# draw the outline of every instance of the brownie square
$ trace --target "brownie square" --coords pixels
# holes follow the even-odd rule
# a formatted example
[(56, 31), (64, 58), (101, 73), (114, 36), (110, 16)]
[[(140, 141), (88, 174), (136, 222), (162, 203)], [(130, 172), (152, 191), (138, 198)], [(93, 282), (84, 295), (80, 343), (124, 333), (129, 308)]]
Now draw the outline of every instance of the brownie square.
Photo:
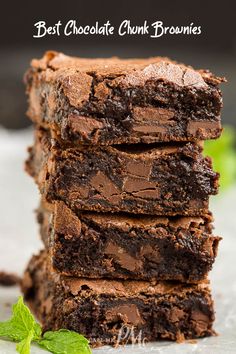
[(171, 141), (191, 141), (215, 138), (219, 137), (221, 132), (220, 114), (222, 106), (222, 98), (218, 85), (226, 79), (213, 76), (209, 71), (195, 70), (191, 67), (176, 63), (167, 58), (157, 57), (145, 59), (124, 59), (114, 58), (98, 59), (76, 58), (53, 52), (48, 52), (39, 60), (33, 60), (25, 78), (29, 100), (28, 116), (35, 122), (54, 131), (55, 137), (68, 141), (80, 144), (96, 144), (101, 145), (162, 142)]
[(176, 280), (184, 282), (196, 282), (204, 279), (211, 268), (216, 256), (220, 237), (212, 235), (211, 214), (200, 217), (165, 217), (138, 215), (111, 214), (91, 212), (81, 212), (77, 215), (70, 210), (63, 202), (56, 202), (52, 204), (42, 202), (37, 214), (41, 232), (42, 239), (49, 254), (54, 268), (62, 274), (76, 277), (151, 280)]
[[(27, 302), (42, 324), (45, 330), (55, 330), (64, 328), (76, 331), (86, 336), (94, 346), (105, 344), (119, 344), (131, 342), (139, 337), (142, 342), (153, 341), (160, 339), (180, 340), (191, 339), (208, 336), (214, 334), (212, 327), (214, 316), (213, 304), (207, 282), (201, 282), (194, 285), (190, 285), (173, 282), (148, 282), (131, 280), (121, 281), (101, 279), (97, 280), (62, 276), (52, 270), (46, 253), (42, 252), (41, 254), (32, 258), (25, 273), (22, 284), (22, 288)], [(135, 335), (124, 338), (124, 333), (128, 330)]]
[(27, 171), (33, 176), (43, 196), (50, 202), (57, 200), (63, 201), (74, 211), (86, 210), (104, 212), (122, 212), (155, 215), (189, 215), (196, 216), (208, 213), (209, 196), (218, 192), (218, 174), (213, 171), (211, 159), (202, 156), (202, 145), (193, 143), (141, 145), (109, 146), (80, 146), (72, 147), (60, 146), (52, 140), (49, 132), (39, 129), (36, 132), (35, 144), (29, 151), (29, 158), (26, 164)]

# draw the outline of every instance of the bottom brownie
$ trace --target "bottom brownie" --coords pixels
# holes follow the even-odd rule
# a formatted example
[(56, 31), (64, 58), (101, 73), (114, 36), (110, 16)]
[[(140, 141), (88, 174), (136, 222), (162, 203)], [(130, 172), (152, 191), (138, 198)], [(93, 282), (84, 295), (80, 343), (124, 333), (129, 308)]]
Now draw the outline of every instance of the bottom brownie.
[(25, 273), (22, 283), (22, 288), (27, 302), (42, 324), (45, 330), (56, 330), (60, 328), (65, 328), (79, 332), (88, 338), (92, 346), (107, 344), (113, 344), (136, 343), (142, 341), (154, 341), (160, 339), (180, 340), (196, 338), (213, 335), (212, 325), (214, 318), (213, 304), (207, 282), (203, 282), (193, 285), (186, 285), (176, 282), (150, 282), (130, 280), (121, 281), (107, 280), (96, 280), (81, 278), (73, 278), (60, 275), (52, 270), (46, 251), (32, 258)]

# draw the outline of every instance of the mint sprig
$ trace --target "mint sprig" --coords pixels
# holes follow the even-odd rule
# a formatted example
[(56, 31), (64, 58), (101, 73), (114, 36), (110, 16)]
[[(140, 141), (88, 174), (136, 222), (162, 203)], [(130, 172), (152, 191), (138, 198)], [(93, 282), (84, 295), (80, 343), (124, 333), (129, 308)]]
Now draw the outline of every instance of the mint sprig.
[(20, 296), (16, 304), (13, 305), (12, 310), (12, 317), (7, 322), (0, 322), (0, 337), (17, 342), (16, 349), (19, 354), (30, 354), (30, 347), (32, 342), (36, 343), (36, 344), (54, 354), (91, 354), (91, 351), (88, 340), (83, 336), (75, 332), (64, 329), (61, 329), (57, 331), (51, 331), (45, 332), (42, 336), (42, 330), (40, 325), (35, 320), (28, 307), (24, 304), (22, 296)]
[(38, 340), (41, 336), (41, 328), (39, 324), (35, 320), (33, 316), (28, 308), (24, 303), (22, 297), (19, 297), (18, 302), (12, 306), (12, 312), (13, 314), (11, 319), (5, 322), (0, 322), (0, 337), (4, 337), (11, 340), (16, 341), (21, 341), (27, 338), (30, 332), (32, 332), (32, 340)]

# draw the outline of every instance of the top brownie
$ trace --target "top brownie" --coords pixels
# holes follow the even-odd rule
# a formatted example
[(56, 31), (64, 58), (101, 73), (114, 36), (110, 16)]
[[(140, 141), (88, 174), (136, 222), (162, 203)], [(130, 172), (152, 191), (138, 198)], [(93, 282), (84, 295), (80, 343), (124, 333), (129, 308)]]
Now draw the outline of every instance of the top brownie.
[(76, 58), (53, 52), (47, 52), (41, 60), (34, 59), (25, 77), (29, 99), (28, 115), (34, 122), (51, 129), (55, 137), (75, 143), (84, 144), (96, 144), (101, 145), (131, 143), (146, 143), (176, 141), (190, 141), (217, 138), (221, 134), (220, 113), (222, 106), (222, 97), (218, 86), (225, 79), (213, 76), (210, 72), (201, 70), (197, 71), (187, 66), (174, 62), (167, 58), (156, 57), (145, 59), (122, 59), (116, 58), (96, 59)]

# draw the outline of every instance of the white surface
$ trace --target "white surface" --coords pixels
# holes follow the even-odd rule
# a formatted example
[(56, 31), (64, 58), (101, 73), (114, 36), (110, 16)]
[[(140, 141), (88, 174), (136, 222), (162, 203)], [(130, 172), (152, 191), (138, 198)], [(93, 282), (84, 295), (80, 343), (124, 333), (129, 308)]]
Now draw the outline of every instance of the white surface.
[[(33, 212), (37, 205), (39, 196), (37, 189), (33, 182), (23, 171), (23, 162), (26, 156), (26, 147), (32, 140), (31, 130), (19, 133), (10, 133), (0, 130), (0, 194), (1, 198), (0, 209), (0, 246), (2, 250), (0, 260), (0, 270), (12, 271), (21, 274), (29, 258), (41, 245), (38, 235), (38, 230)], [(212, 200), (212, 209), (215, 215), (215, 234), (223, 235), (224, 239), (220, 244), (219, 254), (211, 274), (212, 286), (216, 309), (216, 319), (215, 328), (219, 336), (200, 340), (196, 342), (179, 344), (167, 342), (152, 343), (144, 346), (138, 345), (124, 348), (114, 349), (108, 347), (94, 350), (97, 354), (114, 353), (134, 354), (145, 353), (175, 354), (196, 353), (220, 354), (225, 353), (236, 353), (236, 244), (236, 215), (235, 211), (236, 193), (236, 186)], [(0, 321), (9, 318), (11, 311), (10, 305), (15, 303), (19, 294), (19, 288), (6, 288), (0, 287)], [(15, 353), (15, 343), (0, 341), (0, 354), (6, 354)], [(46, 353), (33, 346), (31, 354)]]

